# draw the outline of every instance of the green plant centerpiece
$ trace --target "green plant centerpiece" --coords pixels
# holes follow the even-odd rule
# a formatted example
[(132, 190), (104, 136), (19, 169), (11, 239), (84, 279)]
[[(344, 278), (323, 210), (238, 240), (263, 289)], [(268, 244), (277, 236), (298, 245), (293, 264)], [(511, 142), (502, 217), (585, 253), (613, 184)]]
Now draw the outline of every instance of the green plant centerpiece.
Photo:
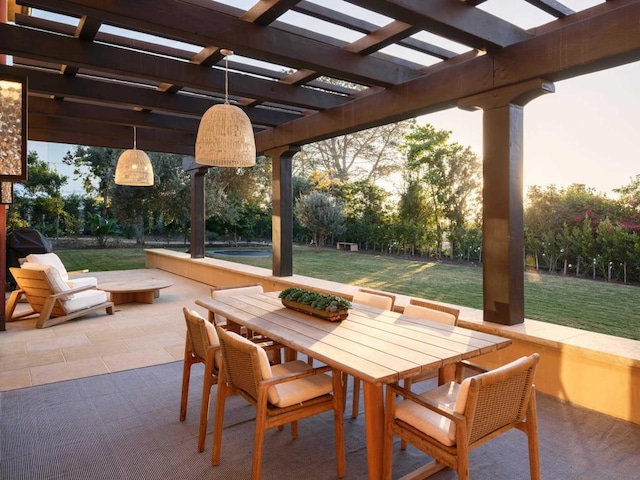
[(339, 321), (345, 319), (348, 315), (348, 309), (351, 308), (351, 303), (347, 300), (339, 296), (321, 293), (299, 288), (290, 287), (280, 292), (279, 297), (285, 307), (331, 321)]

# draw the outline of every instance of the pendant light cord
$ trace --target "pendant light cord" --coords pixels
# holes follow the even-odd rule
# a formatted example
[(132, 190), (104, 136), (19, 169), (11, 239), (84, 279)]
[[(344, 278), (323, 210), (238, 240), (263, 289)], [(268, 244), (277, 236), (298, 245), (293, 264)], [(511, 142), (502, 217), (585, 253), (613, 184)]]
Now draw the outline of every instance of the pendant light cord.
[(136, 126), (133, 126), (134, 141), (133, 145), (135, 151), (137, 148), (137, 137)]
[(228, 97), (228, 55), (225, 55), (225, 104), (229, 104)]

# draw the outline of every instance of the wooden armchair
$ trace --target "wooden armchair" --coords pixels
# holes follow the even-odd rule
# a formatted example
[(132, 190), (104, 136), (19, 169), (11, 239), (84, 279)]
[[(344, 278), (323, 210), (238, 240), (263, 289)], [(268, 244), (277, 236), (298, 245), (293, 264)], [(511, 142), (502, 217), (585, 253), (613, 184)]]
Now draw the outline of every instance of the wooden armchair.
[[(12, 292), (5, 309), (5, 318), (10, 321), (28, 317), (35, 314), (39, 314), (36, 328), (43, 328), (59, 324), (98, 310), (105, 309), (107, 314), (112, 315), (114, 304), (108, 301), (106, 292), (97, 289), (89, 285), (72, 288), (60, 277), (58, 270), (51, 266), (34, 264), (30, 266), (28, 261), (20, 268), (9, 268), (19, 288)], [(14, 317), (13, 315), (17, 304), (24, 294), (32, 310)]]
[[(457, 471), (459, 480), (469, 480), (469, 466), (468, 453), (473, 449), (513, 428), (521, 429), (527, 436), (531, 479), (540, 480), (536, 403), (533, 383), (539, 355), (535, 353), (521, 358), (497, 369), (464, 379), (463, 383), (450, 382), (437, 388), (418, 395), (393, 383), (387, 387), (385, 414), (385, 432), (383, 466), (383, 478), (391, 480), (393, 453), (393, 435), (399, 436), (403, 440), (412, 444), (433, 458), (434, 462), (416, 472), (416, 478), (423, 478), (447, 466)], [(399, 402), (395, 399), (398, 395), (405, 398)]]
[(204, 369), (198, 441), (198, 452), (204, 451), (211, 393), (211, 388), (218, 383), (219, 371), (221, 365), (222, 357), (218, 335), (213, 324), (203, 318), (195, 311), (183, 306), (183, 312), (187, 328), (182, 381), (180, 416), (180, 421), (184, 421), (186, 418), (191, 368), (193, 364), (204, 363)]
[[(265, 430), (274, 427), (281, 427), (290, 422), (293, 438), (297, 437), (297, 420), (328, 411), (333, 410), (334, 414), (336, 454), (338, 477), (343, 478), (345, 474), (345, 450), (343, 420), (343, 405), (342, 384), (339, 372), (328, 367), (313, 368), (305, 362), (298, 360), (270, 366), (265, 350), (242, 336), (217, 327), (223, 354), (223, 374), (218, 386), (214, 433), (214, 444), (212, 454), (212, 465), (218, 465), (220, 461), (221, 442), (226, 398), (230, 395), (238, 393), (256, 408), (256, 421), (252, 467), (252, 480), (260, 479)], [(331, 370), (331, 376), (324, 374)]]

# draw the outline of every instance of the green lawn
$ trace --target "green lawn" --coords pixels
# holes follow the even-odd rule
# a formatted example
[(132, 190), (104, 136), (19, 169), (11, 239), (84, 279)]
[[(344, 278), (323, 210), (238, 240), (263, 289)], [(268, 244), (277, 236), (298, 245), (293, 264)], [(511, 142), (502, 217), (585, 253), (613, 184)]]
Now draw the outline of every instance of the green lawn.
[[(301, 275), (421, 297), (481, 309), (482, 305), (482, 269), (479, 267), (407, 260), (385, 256), (346, 252), (327, 248), (318, 253), (313, 248), (301, 247), (294, 250), (294, 272)], [(525, 311), (527, 318), (539, 320), (632, 339), (640, 340), (640, 291), (638, 287), (543, 274), (527, 273), (525, 277)], [(57, 252), (69, 270), (84, 268), (97, 271), (144, 268), (144, 253), (142, 249), (118, 249), (61, 250)], [(218, 258), (271, 269), (271, 257), (240, 257), (216, 256)]]

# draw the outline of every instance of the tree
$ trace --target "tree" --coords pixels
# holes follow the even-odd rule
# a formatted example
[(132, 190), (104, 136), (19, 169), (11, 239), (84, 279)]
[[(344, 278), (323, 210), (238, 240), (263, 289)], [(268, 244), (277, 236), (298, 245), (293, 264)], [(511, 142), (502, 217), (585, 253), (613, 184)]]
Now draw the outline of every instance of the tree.
[(318, 252), (324, 244), (326, 240), (331, 234), (336, 235), (340, 235), (344, 227), (344, 223), (343, 206), (341, 202), (326, 194), (319, 192), (311, 192), (313, 193), (300, 197), (296, 203), (294, 211), (301, 224), (312, 232), (314, 242)]
[(297, 168), (303, 172), (317, 170), (328, 172), (334, 177), (341, 180), (369, 180), (374, 181), (384, 178), (397, 171), (401, 162), (398, 150), (408, 129), (415, 122), (411, 121), (403, 121), (328, 139), (306, 145), (297, 156)]
[(61, 188), (68, 181), (66, 177), (51, 169), (48, 163), (39, 159), (37, 152), (32, 151), (27, 154), (27, 161), (29, 172), (27, 182), (20, 184), (16, 184), (15, 201), (11, 208), (13, 213), (9, 215), (9, 225), (15, 227), (24, 226), (25, 222), (18, 220), (21, 218), (33, 227), (38, 228), (46, 235), (59, 236), (61, 220), (65, 215), (64, 202), (61, 192)]
[[(425, 192), (430, 203), (432, 219), (437, 231), (437, 254), (440, 256), (445, 228), (454, 231), (465, 228), (465, 221), (472, 216), (474, 208), (478, 208), (478, 203), (480, 180), (480, 160), (469, 148), (450, 141), (451, 131), (437, 130), (429, 124), (422, 126), (413, 125), (410, 131), (405, 137), (405, 142), (401, 148), (406, 155), (408, 168), (425, 186)], [(450, 252), (453, 256), (453, 245)]]

